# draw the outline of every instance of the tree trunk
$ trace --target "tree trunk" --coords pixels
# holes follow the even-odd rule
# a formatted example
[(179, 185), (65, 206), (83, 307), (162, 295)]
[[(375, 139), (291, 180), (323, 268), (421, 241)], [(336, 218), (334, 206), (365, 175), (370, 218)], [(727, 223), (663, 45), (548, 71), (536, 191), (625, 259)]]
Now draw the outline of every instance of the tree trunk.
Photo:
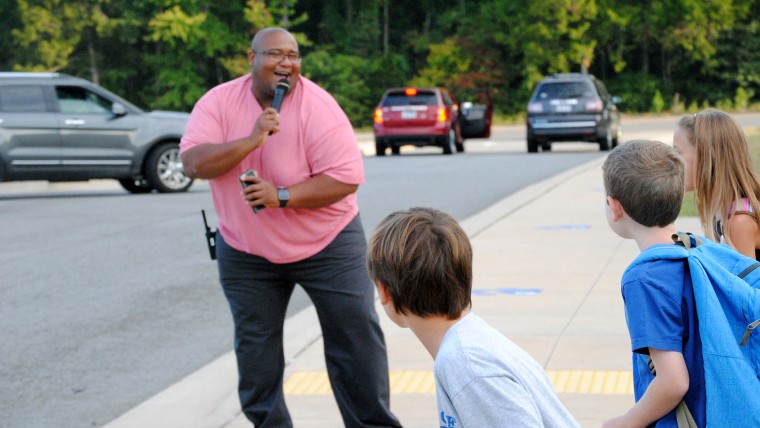
[(389, 51), (389, 4), (390, 0), (383, 0), (383, 55), (388, 55)]
[(91, 79), (96, 85), (100, 85), (99, 76), (99, 70), (97, 66), (96, 54), (93, 42), (93, 37), (94, 29), (88, 28), (86, 32), (87, 44), (87, 49), (90, 66)]
[(664, 45), (661, 48), (662, 78), (663, 82), (669, 83), (672, 79), (672, 63)]
[(646, 75), (650, 74), (649, 73), (649, 24), (646, 13), (644, 19), (642, 23), (641, 40), (641, 72)]
[(345, 1), (346, 7), (346, 20), (347, 28), (352, 28), (352, 23), (353, 25), (352, 19), (353, 15), (352, 6), (352, 0), (347, 0)]
[(283, 28), (288, 29), (289, 25), (289, 19), (288, 15), (289, 11), (289, 0), (282, 0), (282, 23), (281, 23)]
[(432, 16), (430, 11), (428, 9), (425, 14), (424, 26), (423, 30), (423, 34), (426, 41), (429, 41), (429, 33), (432, 21)]
[(458, 31), (462, 31), (462, 23), (465, 16), (467, 16), (466, 13), (465, 0), (460, 0), (459, 4), (460, 8), (460, 19), (457, 20), (457, 29)]

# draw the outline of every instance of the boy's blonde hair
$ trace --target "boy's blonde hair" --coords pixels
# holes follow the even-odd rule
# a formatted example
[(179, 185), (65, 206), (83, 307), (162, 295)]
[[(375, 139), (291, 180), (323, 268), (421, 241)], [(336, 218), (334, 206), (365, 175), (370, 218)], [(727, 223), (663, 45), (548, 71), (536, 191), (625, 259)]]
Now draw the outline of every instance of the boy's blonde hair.
[(677, 152), (671, 147), (658, 141), (644, 140), (632, 140), (612, 150), (602, 166), (606, 195), (614, 198), (620, 202), (627, 215), (640, 224), (647, 227), (664, 227), (675, 222), (679, 214), (684, 195), (684, 164)]
[(678, 126), (687, 132), (689, 141), (695, 150), (694, 166), (693, 171), (694, 195), (700, 221), (707, 237), (713, 240), (720, 239), (715, 233), (717, 220), (716, 215), (723, 219), (724, 236), (727, 243), (731, 245), (728, 219), (730, 206), (741, 198), (747, 197), (754, 211), (751, 215), (760, 223), (760, 183), (753, 166), (744, 132), (738, 123), (726, 113), (715, 109), (707, 109), (697, 114), (685, 116), (680, 119)]
[(370, 276), (374, 281), (382, 284), (389, 292), (395, 311), (404, 314), (408, 311), (417, 316), (444, 315), (449, 319), (456, 319), (471, 306), (472, 271), (472, 248), (468, 237), (453, 217), (434, 208), (416, 207), (403, 211), (396, 211), (382, 220), (370, 238), (367, 254), (367, 263)]

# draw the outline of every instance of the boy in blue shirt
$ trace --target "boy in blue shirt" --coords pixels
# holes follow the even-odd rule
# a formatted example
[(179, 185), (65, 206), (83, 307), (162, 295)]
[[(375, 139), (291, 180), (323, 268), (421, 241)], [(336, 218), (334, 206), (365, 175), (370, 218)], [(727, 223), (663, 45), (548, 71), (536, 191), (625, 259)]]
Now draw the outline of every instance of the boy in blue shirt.
[[(705, 404), (704, 373), (698, 320), (695, 309), (691, 278), (685, 260), (656, 260), (627, 269), (622, 278), (622, 292), (633, 354), (633, 377), (636, 404), (623, 415), (605, 422), (603, 428), (626, 427), (677, 427), (676, 408), (683, 399), (698, 427), (705, 427)], [(664, 245), (674, 245), (672, 235), (677, 232), (674, 223), (679, 214), (684, 195), (684, 164), (673, 148), (657, 141), (635, 140), (622, 145), (611, 151), (603, 165), (607, 221), (612, 230), (621, 237), (635, 240), (641, 252)], [(651, 357), (657, 375), (650, 371), (647, 357)]]

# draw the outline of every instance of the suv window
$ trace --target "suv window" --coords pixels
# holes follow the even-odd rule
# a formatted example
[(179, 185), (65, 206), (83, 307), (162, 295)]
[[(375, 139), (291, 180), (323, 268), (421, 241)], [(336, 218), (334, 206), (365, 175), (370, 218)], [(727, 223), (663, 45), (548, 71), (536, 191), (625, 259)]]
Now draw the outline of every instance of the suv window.
[(42, 112), (46, 111), (45, 92), (43, 86), (27, 85), (29, 86), (4, 86), (0, 87), (0, 111), (9, 112)]
[(588, 82), (552, 82), (550, 83), (543, 83), (536, 93), (535, 100), (553, 99), (587, 98), (594, 97), (594, 90)]
[(434, 92), (422, 92), (422, 91), (412, 96), (407, 96), (404, 92), (390, 93), (384, 99), (383, 106), (394, 106), (417, 105), (430, 105), (434, 106), (438, 104), (436, 96)]
[(610, 98), (610, 96), (605, 86), (601, 81), (595, 79), (595, 83), (597, 87), (600, 96), (605, 100)]
[(442, 90), (441, 92), (444, 103), (447, 107), (450, 107), (454, 104), (451, 97), (448, 93), (448, 92)]
[(110, 114), (112, 106), (111, 102), (103, 97), (95, 93), (80, 87), (66, 86), (56, 87), (56, 93), (58, 100), (60, 111), (64, 113), (93, 113)]

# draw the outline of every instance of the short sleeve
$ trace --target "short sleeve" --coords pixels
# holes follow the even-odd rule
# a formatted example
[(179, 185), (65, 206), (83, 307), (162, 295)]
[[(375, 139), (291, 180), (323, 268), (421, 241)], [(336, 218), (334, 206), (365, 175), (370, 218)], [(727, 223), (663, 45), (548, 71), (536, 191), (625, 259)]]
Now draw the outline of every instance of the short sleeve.
[(654, 348), (659, 350), (683, 352), (683, 340), (685, 328), (683, 321), (681, 298), (683, 287), (683, 274), (678, 275), (676, 263), (683, 267), (683, 261), (660, 261), (643, 265), (641, 269), (630, 272), (624, 280), (622, 289), (625, 303), (626, 319), (631, 338), (631, 343), (633, 352), (648, 354), (647, 348)]
[(509, 376), (477, 377), (451, 399), (460, 419), (460, 425), (464, 427), (497, 427), (501, 426), (520, 427), (531, 427), (542, 426), (543, 422), (537, 406), (531, 398), (530, 392)]
[(181, 140), (180, 145), (180, 151), (183, 153), (191, 148), (204, 143), (220, 143), (224, 142), (224, 133), (219, 118), (219, 113), (214, 106), (216, 97), (213, 91), (206, 94), (197, 102), (192, 111)]
[(347, 122), (323, 134), (319, 140), (311, 146), (308, 155), (314, 175), (325, 174), (339, 181), (350, 184), (362, 184), (364, 180), (363, 162), (354, 131), (350, 124)]

